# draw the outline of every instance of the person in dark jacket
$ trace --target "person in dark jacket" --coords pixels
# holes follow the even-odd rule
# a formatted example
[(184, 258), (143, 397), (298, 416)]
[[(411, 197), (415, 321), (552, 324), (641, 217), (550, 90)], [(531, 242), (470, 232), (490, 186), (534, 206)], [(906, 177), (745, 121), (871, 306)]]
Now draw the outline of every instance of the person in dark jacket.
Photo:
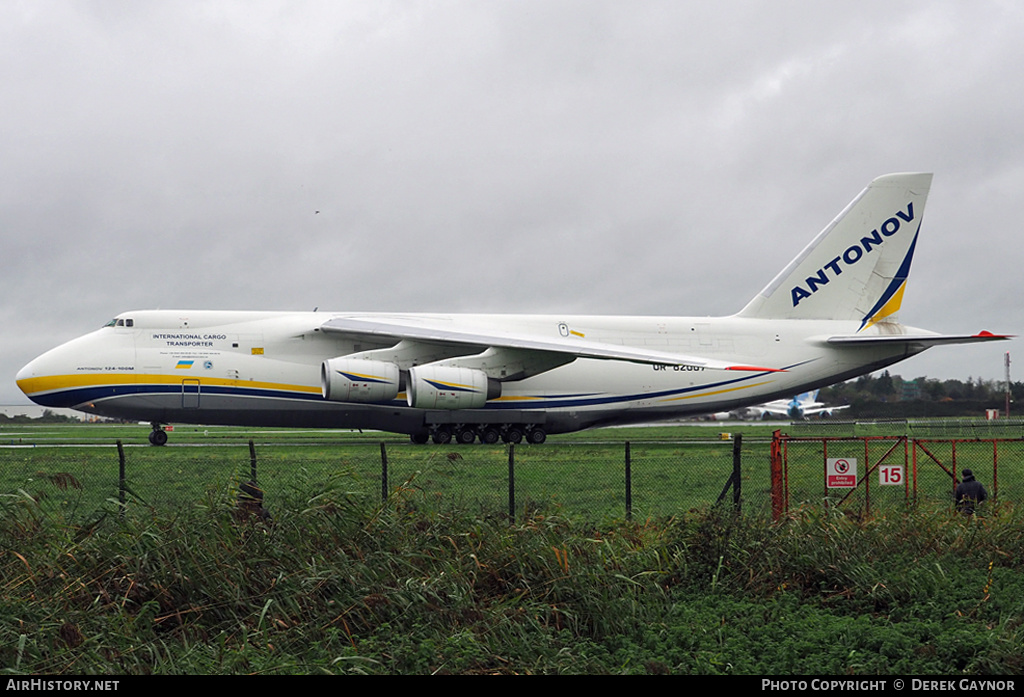
[(973, 514), (976, 506), (987, 499), (987, 493), (983, 485), (975, 479), (972, 470), (967, 469), (962, 470), (963, 480), (956, 488), (955, 499), (957, 510), (966, 515)]

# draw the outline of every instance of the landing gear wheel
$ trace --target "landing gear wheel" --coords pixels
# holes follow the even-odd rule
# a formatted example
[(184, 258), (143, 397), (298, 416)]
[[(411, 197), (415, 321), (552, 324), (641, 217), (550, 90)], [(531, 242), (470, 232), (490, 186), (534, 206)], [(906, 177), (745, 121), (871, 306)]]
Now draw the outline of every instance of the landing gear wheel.
[(546, 438), (546, 433), (543, 428), (535, 427), (528, 432), (527, 437), (527, 442), (531, 444), (541, 444), (545, 442)]
[(481, 432), (480, 437), (481, 443), (491, 445), (498, 443), (501, 438), (500, 432), (494, 428), (486, 428)]
[(446, 427), (440, 427), (434, 430), (432, 437), (433, 443), (441, 445), (450, 443), (452, 439), (452, 432)]
[(410, 434), (410, 439), (413, 444), (421, 445), (427, 443), (429, 439), (430, 434), (427, 432), (418, 432), (416, 433)]
[(517, 426), (510, 426), (504, 431), (503, 438), (504, 442), (514, 444), (522, 443), (523, 437), (523, 431)]
[(150, 443), (155, 446), (165, 446), (168, 440), (168, 434), (161, 428), (156, 428), (151, 431), (148, 438)]
[(476, 434), (474, 429), (470, 427), (465, 427), (458, 430), (456, 434), (456, 439), (459, 444), (472, 444), (476, 438)]

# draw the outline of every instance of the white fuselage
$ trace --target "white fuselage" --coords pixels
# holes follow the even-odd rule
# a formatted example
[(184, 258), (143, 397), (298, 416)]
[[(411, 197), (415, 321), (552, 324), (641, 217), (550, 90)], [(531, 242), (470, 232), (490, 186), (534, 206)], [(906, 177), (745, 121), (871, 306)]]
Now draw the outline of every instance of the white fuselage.
[(403, 393), (381, 405), (327, 401), (322, 394), (321, 363), (327, 359), (390, 346), (394, 341), (366, 338), (354, 340), (320, 330), (332, 313), (139, 311), (121, 314), (113, 324), (48, 351), (18, 372), (18, 384), (37, 403), (54, 407), (68, 407), (96, 414), (157, 422), (370, 428), (413, 433), (438, 420), (454, 423), (540, 423), (552, 434), (595, 426), (658, 420), (733, 409), (808, 390), (886, 366), (911, 355), (905, 345), (838, 348), (823, 343), (828, 336), (856, 332), (856, 322), (825, 320), (765, 320), (735, 317), (715, 318), (487, 315), (343, 315), (349, 318), (416, 318), (454, 329), (494, 330), (555, 340), (569, 333), (602, 343), (709, 358), (742, 365), (770, 367), (780, 372), (715, 370), (702, 367), (581, 358), (531, 377), (501, 383), (500, 395), (479, 408), (442, 412), (410, 408)]

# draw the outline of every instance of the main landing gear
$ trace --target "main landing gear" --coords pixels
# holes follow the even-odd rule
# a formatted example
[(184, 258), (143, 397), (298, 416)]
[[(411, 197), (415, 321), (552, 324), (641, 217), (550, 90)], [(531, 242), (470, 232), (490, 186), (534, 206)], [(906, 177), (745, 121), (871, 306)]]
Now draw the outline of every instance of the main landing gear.
[(168, 440), (168, 435), (161, 424), (155, 422), (151, 424), (152, 429), (149, 435), (149, 442), (155, 446), (165, 446)]
[(544, 428), (536, 425), (507, 424), (501, 425), (472, 425), (442, 424), (410, 435), (411, 442), (415, 444), (426, 444), (430, 439), (436, 444), (448, 444), (454, 442), (460, 444), (471, 444), (478, 440), (483, 444), (496, 444), (500, 441), (515, 444), (525, 442), (532, 444), (541, 444), (545, 442), (547, 434)]

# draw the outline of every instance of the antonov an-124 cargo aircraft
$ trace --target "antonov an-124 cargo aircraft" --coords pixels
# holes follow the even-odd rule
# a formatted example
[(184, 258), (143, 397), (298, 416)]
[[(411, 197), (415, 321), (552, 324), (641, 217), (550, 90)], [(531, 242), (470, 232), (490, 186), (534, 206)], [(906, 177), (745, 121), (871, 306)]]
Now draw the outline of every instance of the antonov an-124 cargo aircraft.
[(714, 318), (638, 316), (383, 314), (340, 312), (131, 311), (119, 315), (102, 328), (50, 350), (18, 371), (17, 384), (35, 402), (46, 407), (68, 407), (93, 414), (152, 422), (151, 443), (166, 443), (165, 423), (378, 429), (409, 434), (413, 442), (543, 442), (547, 435), (601, 426), (654, 421), (738, 409), (825, 386), (886, 367), (936, 345), (978, 342), (1008, 338), (990, 333), (943, 335), (906, 326), (896, 321), (916, 245), (932, 174), (910, 173), (879, 176), (736, 315)]

